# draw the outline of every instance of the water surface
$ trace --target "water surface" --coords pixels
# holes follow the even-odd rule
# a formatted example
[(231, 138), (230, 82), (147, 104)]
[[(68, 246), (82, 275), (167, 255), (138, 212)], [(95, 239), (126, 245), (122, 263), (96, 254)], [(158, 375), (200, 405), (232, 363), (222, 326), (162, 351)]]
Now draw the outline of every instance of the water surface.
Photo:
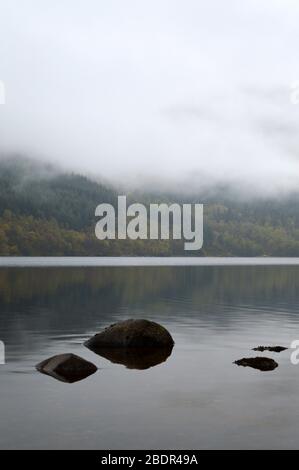
[[(132, 449), (141, 448), (161, 449), (258, 448), (298, 448), (299, 394), (299, 367), (290, 364), (290, 351), (279, 353), (261, 353), (278, 361), (279, 367), (271, 373), (234, 366), (233, 361), (242, 357), (259, 355), (250, 349), (261, 344), (276, 344), (287, 346), (295, 339), (299, 339), (299, 266), (274, 263), (274, 265), (236, 265), (168, 266), (62, 266), (43, 267), (40, 259), (40, 267), (0, 267), (0, 338), (6, 345), (6, 365), (0, 365), (0, 448)], [(172, 334), (176, 344), (170, 357), (163, 363), (145, 370), (129, 369), (92, 353), (82, 345), (83, 341), (109, 324), (127, 318), (146, 318), (162, 323)], [(64, 352), (73, 352), (93, 362), (99, 369), (95, 374), (80, 382), (72, 384), (63, 383), (37, 372), (34, 365), (47, 357)]]

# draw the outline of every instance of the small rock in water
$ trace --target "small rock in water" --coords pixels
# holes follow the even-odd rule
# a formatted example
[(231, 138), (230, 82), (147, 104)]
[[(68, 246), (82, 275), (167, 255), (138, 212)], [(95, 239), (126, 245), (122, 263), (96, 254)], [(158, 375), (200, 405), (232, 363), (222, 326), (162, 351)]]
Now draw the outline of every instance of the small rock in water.
[(74, 354), (69, 353), (65, 354), (56, 355), (45, 360), (36, 365), (36, 369), (40, 372), (53, 377), (61, 381), (69, 383), (73, 383), (81, 380), (91, 375), (97, 371), (97, 367), (90, 362)]
[(93, 351), (96, 352), (101, 349), (120, 348), (150, 348), (173, 347), (174, 342), (169, 332), (162, 326), (157, 323), (150, 321), (141, 319), (135, 320), (132, 319), (119, 322), (108, 327), (85, 342), (84, 345)]
[(257, 357), (253, 358), (243, 358), (234, 362), (234, 363), (238, 365), (238, 366), (249, 367), (260, 370), (261, 371), (269, 371), (273, 370), (278, 367), (278, 363), (272, 359), (271, 358), (263, 357)]
[(259, 346), (257, 347), (252, 349), (255, 351), (263, 352), (265, 351), (276, 352), (278, 353), (288, 349), (288, 348), (280, 346)]

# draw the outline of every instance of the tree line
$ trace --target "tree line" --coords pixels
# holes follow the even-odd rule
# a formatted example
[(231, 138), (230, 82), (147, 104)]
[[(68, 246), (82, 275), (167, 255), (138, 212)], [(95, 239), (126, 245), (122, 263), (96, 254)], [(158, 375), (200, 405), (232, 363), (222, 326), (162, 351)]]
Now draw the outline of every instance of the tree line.
[(23, 159), (18, 158), (0, 161), (0, 256), (9, 256), (163, 256), (299, 256), (299, 198), (297, 193), (280, 200), (270, 198), (245, 200), (234, 197), (222, 190), (214, 193), (213, 197), (198, 193), (197, 197), (189, 198), (181, 195), (133, 193), (126, 195), (131, 202), (137, 201), (146, 204), (153, 202), (204, 203), (204, 243), (201, 252), (184, 252), (183, 240), (106, 240), (100, 241), (95, 237), (94, 230), (96, 221), (94, 213), (96, 206), (103, 202), (116, 204), (118, 193), (115, 188), (101, 182), (94, 181), (82, 175), (61, 173), (50, 167)]

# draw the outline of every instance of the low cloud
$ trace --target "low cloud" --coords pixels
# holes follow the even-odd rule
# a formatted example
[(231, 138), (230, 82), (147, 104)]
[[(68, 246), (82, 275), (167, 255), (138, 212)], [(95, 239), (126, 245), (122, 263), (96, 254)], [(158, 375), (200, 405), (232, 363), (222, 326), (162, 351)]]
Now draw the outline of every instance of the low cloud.
[(148, 2), (112, 0), (108, 3), (89, 0), (85, 3), (54, 0), (46, 7), (36, 0), (24, 2), (3, 0), (1, 9), (0, 28), (1, 79), (6, 84), (6, 104), (0, 107), (0, 138), (2, 151), (24, 153), (93, 175), (101, 175), (116, 182), (133, 186), (162, 186), (189, 191), (215, 184), (229, 184), (257, 193), (275, 193), (291, 191), (298, 187), (299, 179), (297, 164), (299, 152), (299, 107), (290, 103), (290, 87), (292, 82), (299, 79), (299, 68), (294, 59), (297, 55), (299, 10), (297, 2), (264, 0), (247, 2), (213, 0), (209, 2), (165, 0)]

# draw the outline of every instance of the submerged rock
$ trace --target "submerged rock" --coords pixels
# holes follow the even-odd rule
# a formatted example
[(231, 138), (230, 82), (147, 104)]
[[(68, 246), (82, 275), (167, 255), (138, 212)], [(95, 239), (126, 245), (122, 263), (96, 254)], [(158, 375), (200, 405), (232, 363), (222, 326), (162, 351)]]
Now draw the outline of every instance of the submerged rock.
[(64, 354), (56, 355), (45, 360), (36, 365), (36, 369), (40, 372), (53, 377), (61, 381), (69, 383), (73, 383), (81, 380), (91, 375), (97, 371), (97, 367), (90, 362), (76, 355), (70, 353)]
[(249, 367), (260, 370), (261, 371), (269, 371), (273, 370), (278, 367), (278, 363), (272, 359), (271, 358), (263, 357), (257, 357), (253, 358), (243, 358), (234, 362), (234, 363), (238, 365), (238, 366)]
[(173, 346), (168, 347), (156, 348), (113, 348), (107, 349), (103, 348), (95, 351), (97, 354), (113, 363), (120, 364), (125, 366), (129, 369), (133, 369), (144, 370), (153, 367), (166, 361), (171, 354)]
[(85, 342), (84, 345), (93, 351), (96, 352), (103, 349), (120, 348), (173, 348), (174, 342), (169, 332), (162, 326), (157, 323), (150, 321), (141, 319), (137, 320), (130, 319), (125, 321), (119, 322), (108, 327)]
[(278, 353), (288, 349), (288, 348), (280, 346), (259, 346), (257, 347), (252, 349), (255, 351), (263, 352), (265, 351), (276, 352)]

